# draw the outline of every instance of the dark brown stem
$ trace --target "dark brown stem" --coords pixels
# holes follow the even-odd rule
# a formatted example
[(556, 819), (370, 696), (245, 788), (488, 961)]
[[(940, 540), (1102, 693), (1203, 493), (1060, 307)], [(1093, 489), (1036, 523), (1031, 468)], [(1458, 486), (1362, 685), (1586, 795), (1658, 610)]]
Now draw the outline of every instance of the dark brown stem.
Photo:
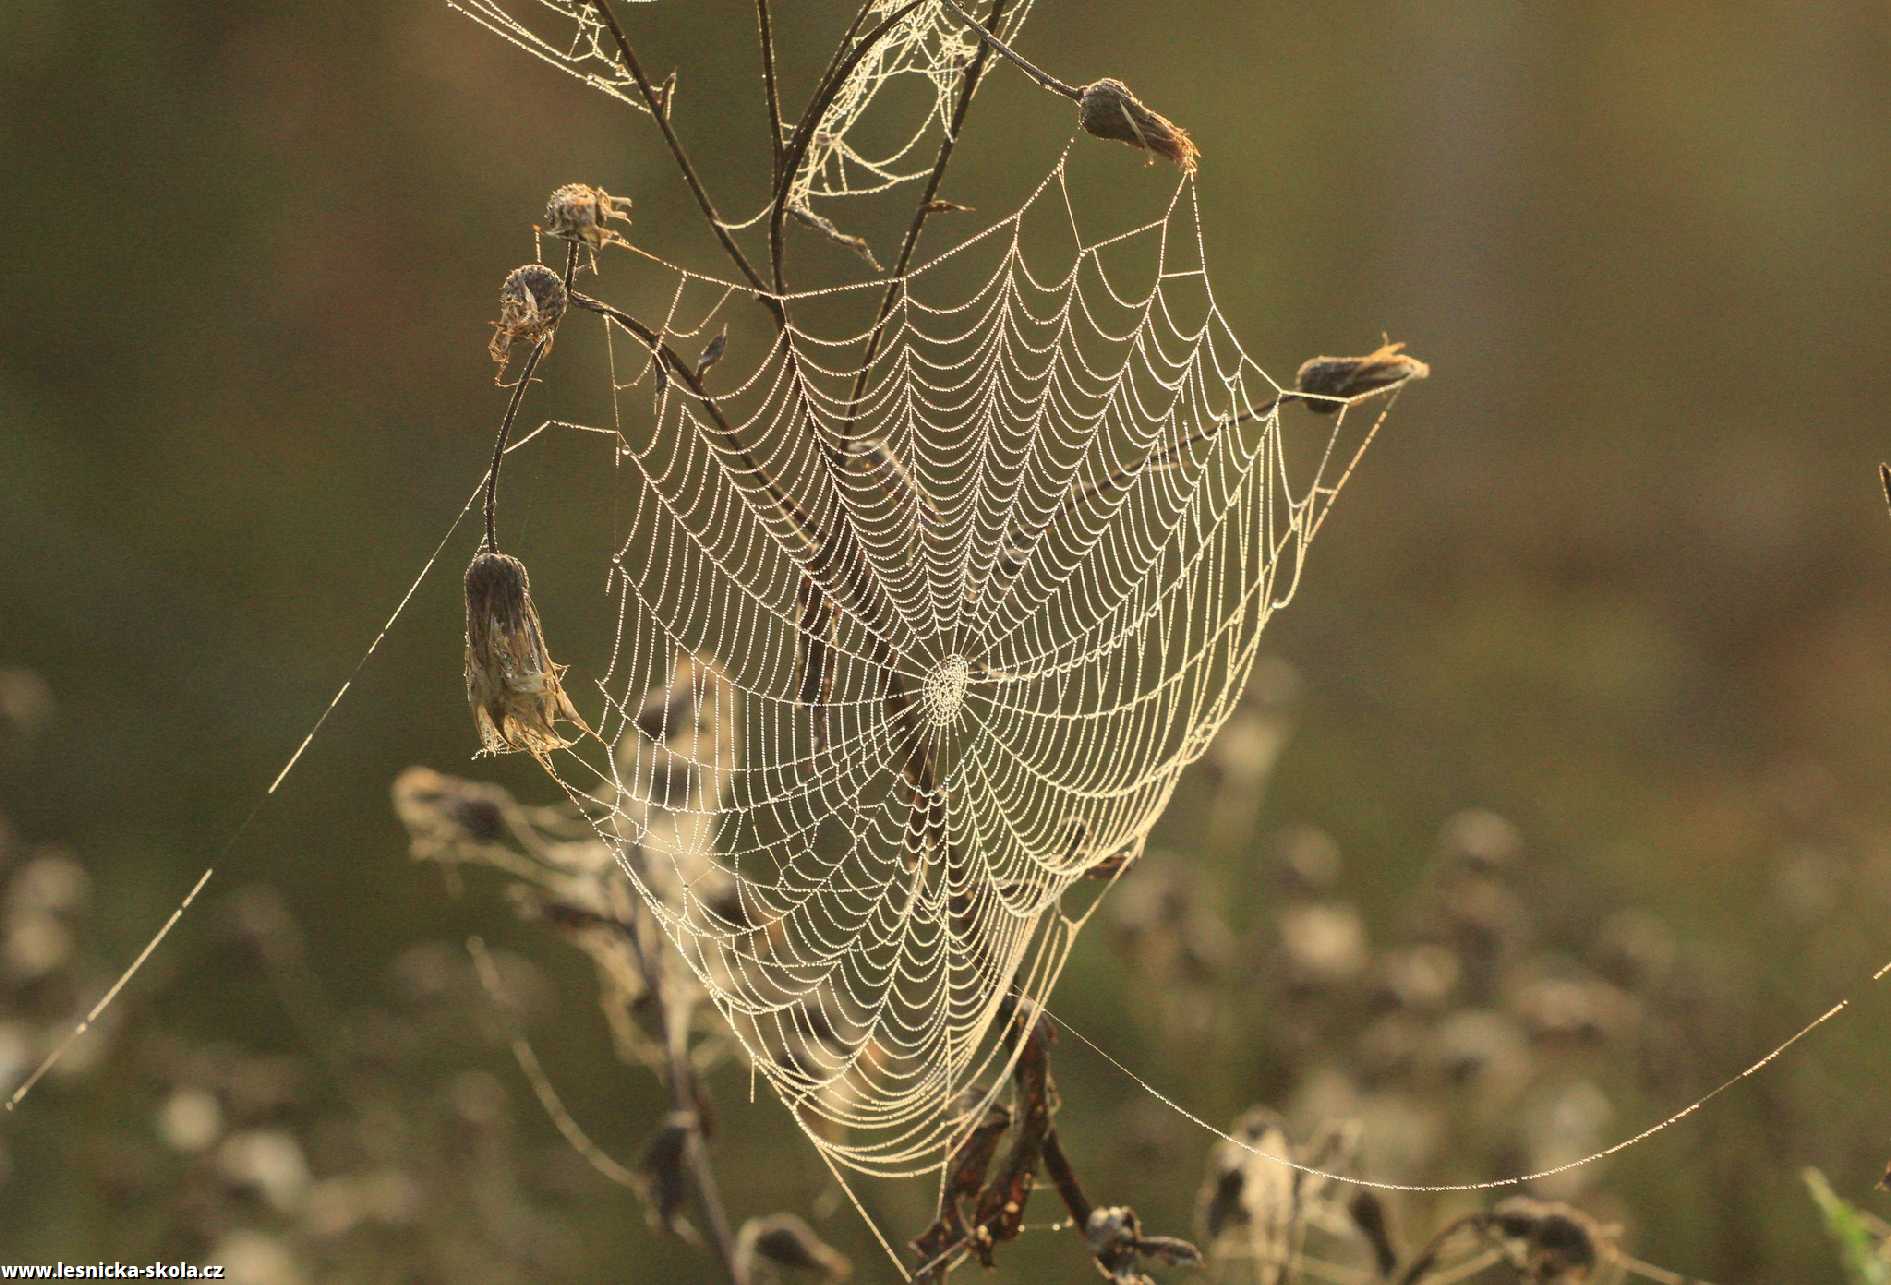
[(783, 128), (769, 0), (756, 0), (759, 42), (763, 71), (764, 88), (770, 126), (770, 150), (774, 181), (779, 184), (784, 145)]
[(789, 195), (796, 174), (819, 126), (846, 79), (872, 49), (895, 27), (926, 0), (909, 0), (857, 42), (851, 52), (830, 67), (828, 74), (796, 129), (785, 152), (777, 183), (770, 219), (770, 254), (776, 294), (784, 291), (783, 230)]
[[(741, 273), (759, 291), (766, 292), (767, 286), (727, 229), (671, 123), (656, 90), (642, 68), (610, 5), (609, 0), (590, 0), (612, 37), (620, 56), (663, 135), (687, 184), (711, 229)], [(763, 301), (779, 319), (780, 304), (765, 296)]]
[[(914, 256), (925, 223), (941, 186), (967, 115), (971, 99), (988, 60), (990, 47), (982, 42), (966, 68), (952, 118), (940, 146), (938, 157), (917, 205), (892, 272), (893, 279), (882, 297), (860, 372), (856, 377), (849, 405), (849, 425), (858, 412), (883, 335), (883, 327), (904, 285), (904, 278)], [(994, 31), (1001, 21), (1010, 0), (994, 0), (986, 26)]]
[(534, 372), (551, 342), (550, 335), (536, 343), (524, 363), (519, 377), (515, 383), (496, 438), (492, 460), (485, 482), (483, 507), (485, 531), (483, 549), (495, 553), (499, 552), (496, 537), (496, 499), (499, 477), (511, 430)]
[(1478, 1211), (1463, 1216), (1445, 1225), (1417, 1254), (1398, 1277), (1396, 1285), (1418, 1285), (1435, 1266), (1439, 1255), (1452, 1237), (1465, 1230), (1482, 1230), (1488, 1223), (1488, 1214)]
[(1042, 1157), (1047, 1175), (1051, 1179), (1068, 1211), (1079, 1234), (1083, 1233), (1094, 1208), (1084, 1192), (1068, 1159), (1063, 1152), (1057, 1132), (1053, 1128), (1045, 1139)]
[[(497, 554), (496, 529), (496, 499), (499, 477), (511, 430), (534, 372), (552, 342), (552, 335), (548, 335), (535, 345), (524, 364), (521, 375), (515, 385), (496, 438), (493, 456), (484, 486), (483, 509), (485, 532), (483, 549)], [(574, 241), (568, 245), (563, 279), (568, 297), (578, 261), (578, 244)]]
[(954, 0), (943, 0), (946, 7), (978, 34), (983, 42), (994, 48), (1041, 87), (1073, 101), (1081, 101), (1084, 89), (1059, 80), (1023, 57), (983, 27)]
[(569, 295), (571, 305), (599, 314), (637, 338), (664, 368), (690, 390), (713, 420), (719, 436), (745, 469), (758, 479), (766, 496), (795, 528), (798, 537), (810, 552), (821, 546), (820, 534), (811, 516), (796, 503), (770, 472), (740, 439), (714, 399), (707, 391), (695, 369), (645, 324), (609, 304), (573, 290)]

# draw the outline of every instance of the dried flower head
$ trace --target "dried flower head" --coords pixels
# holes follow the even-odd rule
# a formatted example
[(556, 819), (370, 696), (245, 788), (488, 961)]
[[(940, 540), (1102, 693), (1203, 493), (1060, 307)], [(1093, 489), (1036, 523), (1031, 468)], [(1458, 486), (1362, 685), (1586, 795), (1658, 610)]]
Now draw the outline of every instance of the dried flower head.
[(1163, 157), (1176, 164), (1185, 173), (1192, 174), (1197, 170), (1199, 151), (1185, 130), (1144, 104), (1120, 81), (1106, 78), (1084, 87), (1079, 101), (1081, 129), (1094, 136), (1118, 141)]
[(539, 756), (571, 744), (554, 729), (561, 717), (584, 729), (585, 725), (559, 681), (565, 668), (550, 660), (539, 618), (531, 599), (526, 567), (515, 558), (484, 549), (470, 563), (465, 578), (467, 694), (486, 754), (525, 750)]
[(632, 203), (629, 198), (615, 197), (601, 189), (582, 183), (570, 183), (559, 187), (551, 194), (545, 211), (546, 231), (558, 238), (582, 243), (594, 250), (610, 243), (626, 243), (622, 236), (606, 225), (611, 221), (622, 221), (627, 227), (631, 221), (629, 210)]
[(532, 344), (550, 340), (567, 307), (567, 292), (563, 280), (554, 270), (542, 264), (532, 263), (515, 268), (505, 279), (500, 294), (500, 314), (489, 349), (493, 360), (503, 366), (508, 359), (512, 345), (520, 339)]
[(1404, 353), (1403, 343), (1389, 343), (1363, 357), (1315, 357), (1302, 364), (1297, 375), (1296, 390), (1307, 399), (1308, 408), (1316, 413), (1329, 414), (1341, 409), (1341, 403), (1412, 380), (1426, 378), (1430, 372), (1427, 364)]

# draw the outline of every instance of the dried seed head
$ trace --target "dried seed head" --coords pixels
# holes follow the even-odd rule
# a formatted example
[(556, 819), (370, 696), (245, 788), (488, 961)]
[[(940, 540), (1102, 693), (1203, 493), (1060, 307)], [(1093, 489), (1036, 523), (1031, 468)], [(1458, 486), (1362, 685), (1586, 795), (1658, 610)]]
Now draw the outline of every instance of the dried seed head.
[(1094, 136), (1118, 141), (1163, 157), (1175, 163), (1184, 173), (1193, 174), (1197, 168), (1199, 152), (1186, 130), (1144, 105), (1121, 81), (1104, 79), (1084, 87), (1079, 103), (1081, 129)]
[(560, 718), (587, 727), (560, 684), (565, 667), (553, 662), (546, 649), (539, 618), (531, 599), (525, 565), (509, 556), (482, 549), (466, 572), (466, 688), (485, 754), (525, 750), (539, 757), (571, 743), (554, 729)]
[(611, 195), (601, 189), (582, 183), (571, 183), (559, 187), (551, 194), (545, 211), (546, 231), (561, 239), (580, 242), (594, 249), (613, 242), (623, 243), (625, 239), (606, 225), (614, 219), (630, 225), (630, 199)]
[(1404, 353), (1402, 342), (1386, 345), (1363, 357), (1315, 357), (1302, 364), (1295, 385), (1300, 394), (1309, 395), (1308, 408), (1316, 413), (1329, 414), (1342, 409), (1341, 403), (1413, 380), (1426, 378), (1430, 372), (1427, 364)]
[(567, 292), (563, 281), (555, 271), (543, 264), (520, 265), (507, 275), (500, 291), (500, 315), (489, 350), (494, 361), (502, 365), (507, 361), (513, 342), (520, 340), (535, 344), (551, 338), (567, 307)]

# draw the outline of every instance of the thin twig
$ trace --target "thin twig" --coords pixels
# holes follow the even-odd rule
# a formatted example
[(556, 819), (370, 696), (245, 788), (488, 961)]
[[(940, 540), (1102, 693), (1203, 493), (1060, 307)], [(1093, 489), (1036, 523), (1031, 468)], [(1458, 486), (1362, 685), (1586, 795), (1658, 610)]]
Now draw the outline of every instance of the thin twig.
[(1452, 1238), (1465, 1231), (1481, 1231), (1489, 1225), (1490, 1217), (1485, 1211), (1474, 1211), (1448, 1223), (1440, 1229), (1412, 1259), (1398, 1278), (1397, 1285), (1417, 1285), (1431, 1273), (1439, 1256)]
[(596, 1144), (576, 1121), (551, 1083), (530, 1043), (507, 1008), (508, 998), (497, 970), (482, 939), (473, 936), (466, 942), (481, 982), (506, 1025), (508, 1038), (514, 1057), (549, 1119), (574, 1150), (605, 1178), (631, 1190), (641, 1192), (643, 1188), (635, 1175)]
[(688, 1061), (688, 1027), (674, 1022), (664, 995), (661, 962), (646, 949), (634, 920), (622, 926), (653, 1001), (650, 1006), (657, 1035), (668, 1055), (667, 1081), (675, 1113), (690, 1122), (683, 1150), (704, 1220), (709, 1225), (710, 1237), (733, 1285), (746, 1285), (746, 1275), (735, 1248), (735, 1240), (701, 1132), (701, 1107), (694, 1088), (694, 1072)]
[(1085, 1194), (1068, 1159), (1063, 1152), (1057, 1132), (1053, 1127), (1045, 1139), (1042, 1158), (1046, 1172), (1051, 1179), (1071, 1216), (1073, 1224), (1081, 1236), (1084, 1232), (1094, 1207)]
[(767, 286), (726, 227), (670, 121), (656, 90), (647, 77), (619, 23), (608, 0), (590, 0), (611, 35), (626, 69), (632, 77), (658, 125), (683, 176), (713, 232), (739, 270), (757, 290), (763, 292), (763, 302), (779, 320), (780, 304), (766, 295)]
[(982, 41), (994, 48), (1043, 88), (1073, 101), (1081, 101), (1084, 88), (1064, 82), (1032, 63), (984, 28), (954, 0), (943, 0), (944, 5), (977, 34)]
[(483, 506), (485, 532), (483, 548), (494, 553), (498, 552), (496, 537), (496, 500), (499, 477), (511, 430), (535, 370), (552, 341), (548, 334), (535, 344), (525, 361), (520, 375), (515, 384), (496, 437), (492, 461), (485, 479)]
[(741, 440), (713, 397), (708, 392), (695, 368), (672, 349), (657, 332), (627, 313), (598, 299), (574, 291), (569, 294), (570, 304), (603, 316), (638, 339), (662, 366), (685, 385), (710, 415), (721, 438), (745, 469), (756, 477), (768, 498), (790, 522), (807, 552), (818, 550), (822, 543), (819, 530), (812, 518), (786, 491), (774, 476)]
[(776, 293), (784, 292), (783, 227), (794, 179), (819, 126), (848, 77), (871, 50), (893, 29), (927, 0), (909, 0), (861, 39), (847, 55), (832, 66), (825, 81), (819, 88), (789, 142), (778, 179), (770, 219), (770, 255)]
[(756, 0), (758, 35), (762, 63), (765, 95), (770, 125), (770, 152), (774, 182), (779, 185), (784, 143), (783, 126), (769, 0)]
[[(496, 500), (499, 478), (512, 428), (536, 368), (553, 342), (555, 332), (547, 334), (535, 344), (523, 366), (521, 375), (513, 386), (513, 391), (496, 437), (492, 461), (485, 480), (483, 499), (484, 535), (483, 549), (495, 553), (499, 552), (496, 537)], [(568, 244), (563, 283), (569, 298), (578, 262), (579, 244), (574, 241)]]

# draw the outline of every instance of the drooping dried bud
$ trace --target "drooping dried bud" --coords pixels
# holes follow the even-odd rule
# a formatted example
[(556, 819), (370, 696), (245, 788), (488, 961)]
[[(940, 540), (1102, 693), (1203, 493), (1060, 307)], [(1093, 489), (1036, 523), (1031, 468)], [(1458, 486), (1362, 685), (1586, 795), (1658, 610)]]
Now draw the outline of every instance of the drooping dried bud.
[(1315, 357), (1302, 364), (1297, 375), (1296, 390), (1314, 413), (1329, 414), (1340, 410), (1345, 402), (1413, 380), (1426, 378), (1430, 373), (1428, 364), (1404, 353), (1403, 343), (1391, 343), (1363, 357)]
[(622, 221), (627, 227), (631, 221), (629, 210), (632, 203), (629, 198), (615, 197), (601, 189), (582, 183), (571, 183), (559, 187), (551, 194), (545, 211), (546, 231), (554, 237), (583, 243), (594, 250), (610, 243), (624, 243), (624, 238), (606, 225), (611, 221)]
[(1145, 105), (1120, 81), (1106, 78), (1084, 87), (1079, 103), (1081, 129), (1094, 136), (1118, 141), (1163, 157), (1176, 164), (1184, 173), (1193, 174), (1197, 169), (1199, 152), (1186, 130)]
[(587, 727), (560, 684), (565, 667), (549, 658), (524, 565), (510, 556), (483, 549), (469, 565), (465, 580), (466, 616), (465, 687), (485, 754), (525, 750), (539, 757), (570, 744), (554, 727), (560, 718)]
[(563, 280), (555, 271), (545, 265), (533, 263), (520, 266), (507, 275), (500, 291), (500, 315), (489, 350), (494, 362), (504, 365), (514, 342), (521, 340), (534, 344), (551, 338), (567, 307), (567, 293)]
[(805, 1220), (791, 1213), (779, 1213), (748, 1220), (739, 1233), (736, 1255), (738, 1263), (748, 1269), (746, 1277), (756, 1277), (755, 1268), (764, 1263), (793, 1271), (812, 1273), (827, 1281), (844, 1281), (852, 1275), (852, 1264), (846, 1256), (822, 1240)]

